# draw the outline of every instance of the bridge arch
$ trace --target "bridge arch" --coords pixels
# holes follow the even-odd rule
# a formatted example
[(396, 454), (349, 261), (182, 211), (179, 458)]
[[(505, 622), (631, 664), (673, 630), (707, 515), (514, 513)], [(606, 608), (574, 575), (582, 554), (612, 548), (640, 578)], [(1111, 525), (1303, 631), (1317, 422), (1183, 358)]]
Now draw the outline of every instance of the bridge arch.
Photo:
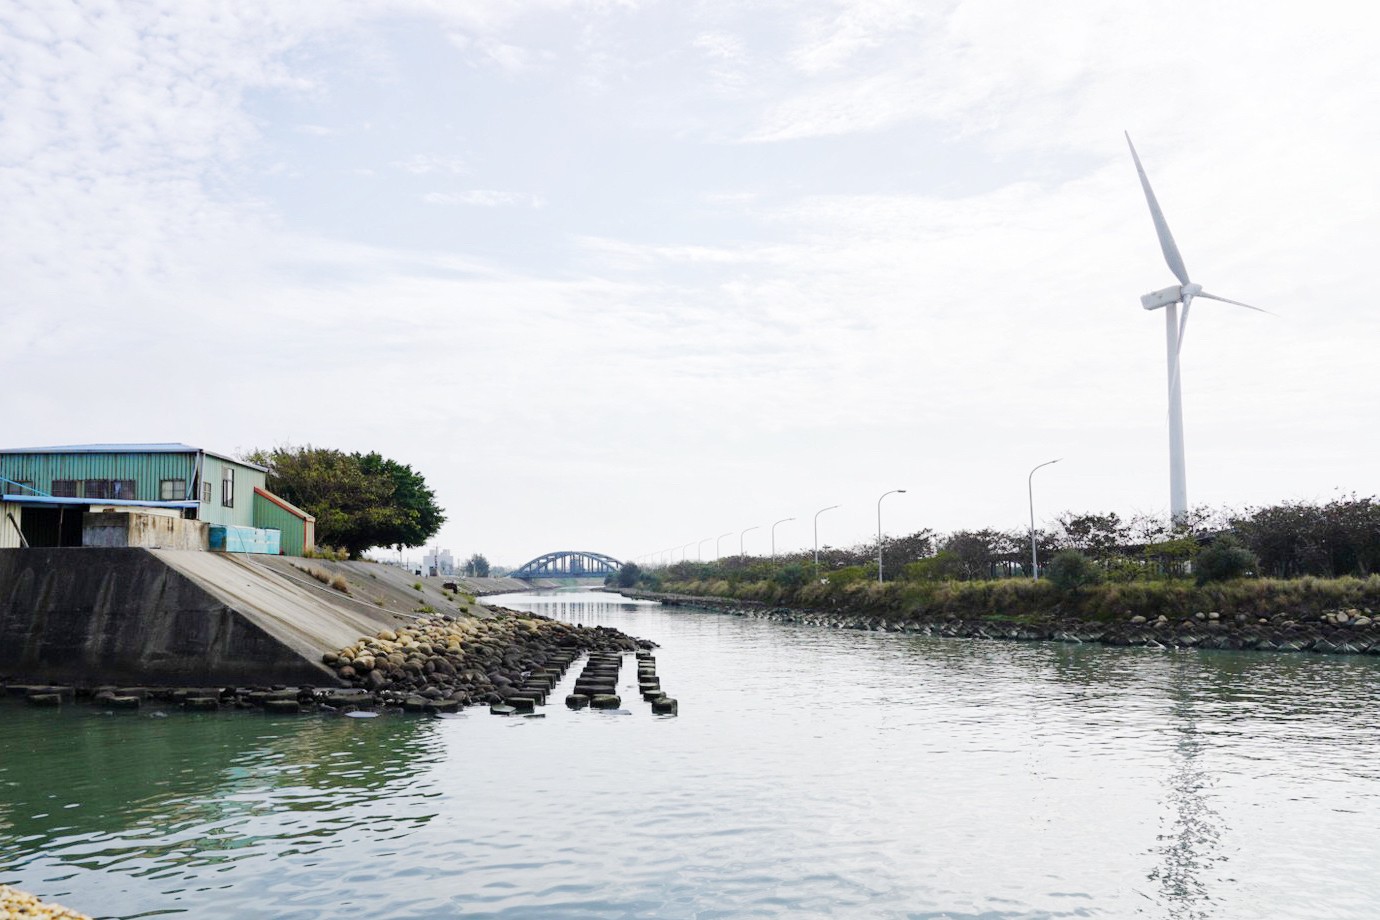
[(544, 578), (604, 577), (618, 572), (624, 564), (613, 557), (596, 552), (567, 550), (549, 552), (533, 559), (509, 573), (509, 577), (523, 579)]

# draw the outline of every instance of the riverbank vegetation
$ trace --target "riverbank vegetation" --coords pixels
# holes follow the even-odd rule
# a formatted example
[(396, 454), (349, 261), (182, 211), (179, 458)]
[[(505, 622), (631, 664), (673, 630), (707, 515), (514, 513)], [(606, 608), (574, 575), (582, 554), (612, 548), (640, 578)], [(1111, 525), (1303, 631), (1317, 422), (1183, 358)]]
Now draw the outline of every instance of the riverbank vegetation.
[(707, 563), (685, 562), (645, 570), (629, 565), (610, 582), (620, 587), (810, 609), (848, 610), (887, 617), (1118, 620), (1140, 616), (1180, 618), (1213, 611), (1221, 616), (1315, 618), (1327, 611), (1354, 610), (1364, 615), (1380, 606), (1380, 501), (1348, 496), (1323, 504), (1294, 503), (1236, 511), (1196, 512), (1178, 528), (1144, 516), (1125, 521), (1115, 514), (1064, 514), (1051, 529), (1035, 533), (1042, 578), (1030, 578), (1030, 534), (1020, 531), (960, 531), (941, 536), (928, 529), (884, 541), (881, 554), (886, 583), (878, 582), (876, 544), (820, 549), (818, 568), (809, 550), (768, 559), (738, 556)]

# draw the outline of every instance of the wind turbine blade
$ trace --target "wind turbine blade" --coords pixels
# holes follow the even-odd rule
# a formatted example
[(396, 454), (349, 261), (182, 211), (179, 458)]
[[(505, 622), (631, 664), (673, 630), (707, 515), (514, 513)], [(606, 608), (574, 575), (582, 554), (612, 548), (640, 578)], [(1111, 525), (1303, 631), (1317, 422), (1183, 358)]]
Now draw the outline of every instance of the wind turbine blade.
[(1258, 312), (1273, 316), (1277, 315), (1270, 311), (1247, 304), (1212, 294), (1204, 291), (1200, 291), (1195, 296), (1236, 305), (1242, 307)]
[(1169, 268), (1183, 285), (1189, 284), (1190, 280), (1184, 263), (1134, 147), (1129, 136), (1129, 132), (1125, 133), (1147, 201), (1166, 262)]

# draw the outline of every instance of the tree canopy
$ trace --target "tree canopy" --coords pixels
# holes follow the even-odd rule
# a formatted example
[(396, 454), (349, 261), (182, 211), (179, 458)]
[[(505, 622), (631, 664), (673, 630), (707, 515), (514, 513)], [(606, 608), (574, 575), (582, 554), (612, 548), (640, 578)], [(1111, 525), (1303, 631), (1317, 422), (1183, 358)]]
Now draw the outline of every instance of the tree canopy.
[(317, 544), (345, 548), (354, 559), (371, 547), (392, 545), (421, 546), (437, 532), (446, 519), (422, 475), (408, 466), (375, 453), (350, 453), (308, 445), (299, 447), (289, 445), (267, 450), (253, 450), (244, 459), (268, 468), (267, 488), (315, 516)]

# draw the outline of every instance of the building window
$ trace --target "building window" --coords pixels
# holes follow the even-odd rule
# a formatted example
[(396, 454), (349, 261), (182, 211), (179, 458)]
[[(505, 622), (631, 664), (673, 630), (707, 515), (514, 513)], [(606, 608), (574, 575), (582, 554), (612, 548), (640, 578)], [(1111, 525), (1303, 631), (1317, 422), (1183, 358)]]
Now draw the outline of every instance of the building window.
[(53, 480), (51, 491), (52, 497), (66, 497), (73, 498), (77, 497), (77, 481), (71, 479)]
[(136, 480), (112, 480), (110, 498), (114, 499), (133, 500), (137, 498)]
[(177, 501), (184, 500), (187, 496), (187, 484), (185, 479), (165, 479), (160, 481), (160, 501)]
[(18, 494), (34, 494), (33, 483), (34, 482), (27, 480), (5, 482), (5, 494), (15, 495)]
[(209, 505), (212, 501), (212, 484), (208, 481), (203, 481), (202, 486), (202, 494), (201, 501)]
[(223, 471), (222, 484), (222, 507), (233, 508), (234, 504), (234, 468), (226, 466)]
[(113, 488), (111, 480), (103, 479), (88, 479), (83, 481), (83, 498), (108, 499), (113, 497)]

